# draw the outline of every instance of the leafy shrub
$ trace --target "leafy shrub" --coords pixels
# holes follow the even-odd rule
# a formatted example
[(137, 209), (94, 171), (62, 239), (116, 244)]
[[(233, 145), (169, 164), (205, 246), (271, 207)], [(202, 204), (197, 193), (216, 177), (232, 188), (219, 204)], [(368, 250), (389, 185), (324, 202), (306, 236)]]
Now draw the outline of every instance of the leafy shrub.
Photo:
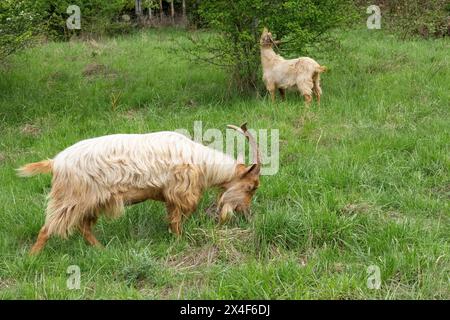
[(418, 34), (425, 37), (434, 36), (432, 35), (438, 36), (448, 34), (449, 28), (449, 24), (450, 8), (448, 0), (435, 0), (431, 1), (415, 0), (399, 0), (395, 1), (386, 1), (385, 9), (386, 13), (387, 26), (399, 32), (405, 37), (411, 35)]
[(381, 10), (382, 20), (382, 26), (399, 34), (404, 38), (415, 35), (420, 35), (425, 37), (450, 35), (450, 4), (448, 0), (385, 0), (371, 1), (366, 0), (364, 1), (358, 1), (360, 5), (365, 6), (375, 4), (379, 6)]
[(229, 67), (235, 82), (241, 90), (256, 88), (259, 60), (259, 38), (263, 27), (267, 26), (277, 38), (284, 41), (283, 49), (286, 54), (306, 54), (311, 45), (319, 45), (326, 41), (328, 36), (327, 31), (350, 22), (355, 17), (353, 0), (237, 0), (233, 1), (223, 0), (200, 1), (198, 8), (198, 14), (208, 27), (219, 32), (219, 37), (209, 38), (205, 41), (198, 40), (196, 47), (206, 49), (209, 53), (206, 60), (220, 65)]
[[(49, 37), (55, 39), (65, 39), (74, 34), (80, 33), (87, 34), (103, 34), (107, 33), (112, 22), (118, 19), (123, 10), (128, 9), (131, 5), (131, 0), (77, 0), (75, 3), (71, 0), (36, 0), (43, 20), (46, 24), (46, 30)], [(70, 15), (66, 13), (68, 6), (74, 4), (80, 7), (81, 15), (81, 30), (69, 30), (66, 25), (66, 21)]]
[(0, 62), (9, 55), (24, 47), (31, 40), (33, 35), (38, 28), (39, 17), (33, 4), (29, 1), (17, 0), (2, 0), (0, 3)]

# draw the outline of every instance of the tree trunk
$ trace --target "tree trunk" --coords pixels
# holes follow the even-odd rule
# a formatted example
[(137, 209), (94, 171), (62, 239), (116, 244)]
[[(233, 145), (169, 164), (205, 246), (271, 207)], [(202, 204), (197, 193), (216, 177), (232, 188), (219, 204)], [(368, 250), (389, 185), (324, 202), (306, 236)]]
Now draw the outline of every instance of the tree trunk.
[(160, 14), (160, 20), (162, 23), (163, 17), (163, 7), (162, 0), (159, 0)]
[(182, 0), (182, 14), (183, 20), (186, 20), (186, 4), (185, 0)]
[(137, 20), (138, 24), (142, 24), (143, 22), (143, 17), (142, 4), (142, 0), (135, 0), (135, 14), (136, 12)]
[(153, 2), (152, 0), (148, 0), (149, 8), (148, 16), (150, 23), (152, 19), (152, 8)]
[(135, 0), (135, 13), (139, 19), (142, 14), (142, 5), (141, 1), (143, 0)]
[(170, 4), (171, 14), (171, 21), (173, 25), (174, 23), (174, 17), (175, 13), (174, 8), (174, 4), (173, 0), (171, 0)]

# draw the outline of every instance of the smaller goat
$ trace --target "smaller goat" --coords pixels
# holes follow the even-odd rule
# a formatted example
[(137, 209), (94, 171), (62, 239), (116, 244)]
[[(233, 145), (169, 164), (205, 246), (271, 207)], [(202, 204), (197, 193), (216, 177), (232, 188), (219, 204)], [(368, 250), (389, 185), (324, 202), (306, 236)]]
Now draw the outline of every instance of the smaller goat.
[(265, 27), (260, 39), (261, 53), (261, 61), (263, 69), (263, 80), (267, 89), (271, 95), (272, 102), (274, 102), (276, 89), (278, 89), (283, 100), (285, 99), (285, 90), (296, 86), (305, 99), (306, 104), (310, 104), (312, 100), (312, 94), (314, 93), (319, 104), (322, 91), (320, 85), (320, 74), (326, 70), (326, 67), (320, 65), (313, 59), (306, 57), (302, 57), (295, 59), (291, 59), (287, 60), (274, 52), (273, 46), (281, 42), (273, 39), (271, 33)]
[(218, 199), (217, 208), (221, 222), (225, 222), (233, 211), (246, 213), (249, 209), (252, 197), (258, 187), (261, 164), (260, 154), (254, 138), (248, 131), (245, 124), (240, 127), (228, 126), (247, 137), (253, 150), (253, 165), (247, 166), (223, 153), (193, 141), (181, 134), (174, 132), (159, 132), (147, 134), (125, 134), (105, 136), (81, 141), (59, 153), (54, 159), (28, 164), (18, 170), (20, 176), (30, 176), (41, 173), (52, 173), (53, 177), (45, 224), (41, 229), (36, 242), (31, 250), (31, 255), (40, 252), (52, 234), (67, 237), (76, 227), (91, 245), (100, 246), (91, 230), (101, 213), (109, 217), (117, 217), (122, 213), (125, 205), (134, 204), (150, 199), (165, 202), (169, 218), (170, 230), (178, 236), (181, 232), (181, 221), (194, 212), (204, 190), (210, 187), (218, 187), (223, 190)]

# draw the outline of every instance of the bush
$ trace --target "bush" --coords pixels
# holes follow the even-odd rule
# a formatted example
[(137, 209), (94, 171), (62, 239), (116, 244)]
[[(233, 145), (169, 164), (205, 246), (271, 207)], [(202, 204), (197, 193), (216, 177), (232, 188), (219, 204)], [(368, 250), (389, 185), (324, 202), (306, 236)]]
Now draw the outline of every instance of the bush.
[(267, 26), (277, 38), (284, 41), (283, 49), (286, 54), (307, 54), (309, 48), (312, 44), (319, 45), (327, 40), (327, 31), (344, 25), (355, 18), (353, 1), (347, 0), (239, 0), (233, 1), (225, 0), (200, 1), (197, 11), (202, 20), (207, 26), (219, 32), (220, 36), (197, 44), (198, 48), (207, 48), (209, 55), (206, 59), (211, 62), (229, 67), (235, 82), (241, 90), (257, 87), (257, 77), (260, 60), (259, 53), (259, 38), (263, 27)]
[(358, 1), (360, 5), (365, 6), (375, 4), (379, 6), (381, 10), (382, 20), (382, 26), (401, 35), (404, 38), (417, 35), (427, 38), (433, 36), (441, 36), (450, 35), (450, 3), (446, 0), (385, 0), (371, 1), (366, 0), (364, 1)]
[(415, 0), (401, 0), (393, 1), (386, 1), (385, 9), (386, 13), (387, 26), (401, 33), (404, 37), (416, 34), (418, 34), (424, 37), (435, 36), (441, 36), (449, 33), (449, 25), (450, 5), (447, 0), (435, 0), (431, 1)]
[(31, 40), (33, 35), (38, 28), (39, 17), (33, 4), (28, 1), (14, 0), (2, 0), (0, 3), (0, 62), (4, 60), (9, 55), (24, 47)]
[[(36, 0), (42, 18), (46, 25), (46, 31), (48, 36), (53, 39), (66, 39), (75, 34), (107, 34), (110, 26), (113, 21), (118, 19), (122, 11), (127, 9), (133, 5), (134, 0), (78, 0), (74, 2), (71, 0)], [(81, 30), (69, 30), (66, 25), (66, 21), (70, 15), (66, 13), (68, 6), (74, 4), (80, 7), (81, 15)]]

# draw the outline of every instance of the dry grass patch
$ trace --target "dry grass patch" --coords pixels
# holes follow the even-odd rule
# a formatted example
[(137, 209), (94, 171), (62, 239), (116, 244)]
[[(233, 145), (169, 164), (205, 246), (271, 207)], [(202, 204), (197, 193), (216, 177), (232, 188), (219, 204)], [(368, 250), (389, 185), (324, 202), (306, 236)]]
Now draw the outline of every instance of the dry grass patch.
[[(212, 229), (203, 229), (197, 228), (190, 232), (187, 236), (192, 244), (201, 248), (196, 254), (200, 254), (201, 258), (197, 260), (202, 262), (207, 262), (209, 258), (214, 258), (222, 260), (228, 263), (236, 263), (241, 262), (245, 257), (245, 253), (253, 239), (253, 231), (249, 229), (234, 228)], [(189, 262), (189, 253), (187, 254)], [(185, 252), (188, 252), (188, 248)]]
[(21, 133), (24, 135), (28, 136), (35, 137), (39, 136), (41, 134), (42, 130), (39, 126), (32, 124), (25, 124), (21, 129)]
[(187, 270), (204, 266), (209, 266), (213, 264), (217, 260), (219, 253), (219, 248), (215, 245), (206, 245), (201, 247), (195, 248), (189, 248), (178, 254), (173, 256), (169, 256), (166, 263), (170, 267), (175, 269), (178, 271)]
[(352, 215), (356, 214), (367, 213), (373, 209), (373, 205), (372, 205), (368, 203), (363, 202), (359, 203), (351, 203), (347, 204), (342, 208), (341, 208), (340, 212), (345, 215)]
[(113, 70), (107, 66), (103, 64), (95, 63), (91, 63), (87, 65), (86, 66), (81, 74), (85, 77), (91, 77), (100, 76), (113, 78), (117, 77), (117, 72)]

